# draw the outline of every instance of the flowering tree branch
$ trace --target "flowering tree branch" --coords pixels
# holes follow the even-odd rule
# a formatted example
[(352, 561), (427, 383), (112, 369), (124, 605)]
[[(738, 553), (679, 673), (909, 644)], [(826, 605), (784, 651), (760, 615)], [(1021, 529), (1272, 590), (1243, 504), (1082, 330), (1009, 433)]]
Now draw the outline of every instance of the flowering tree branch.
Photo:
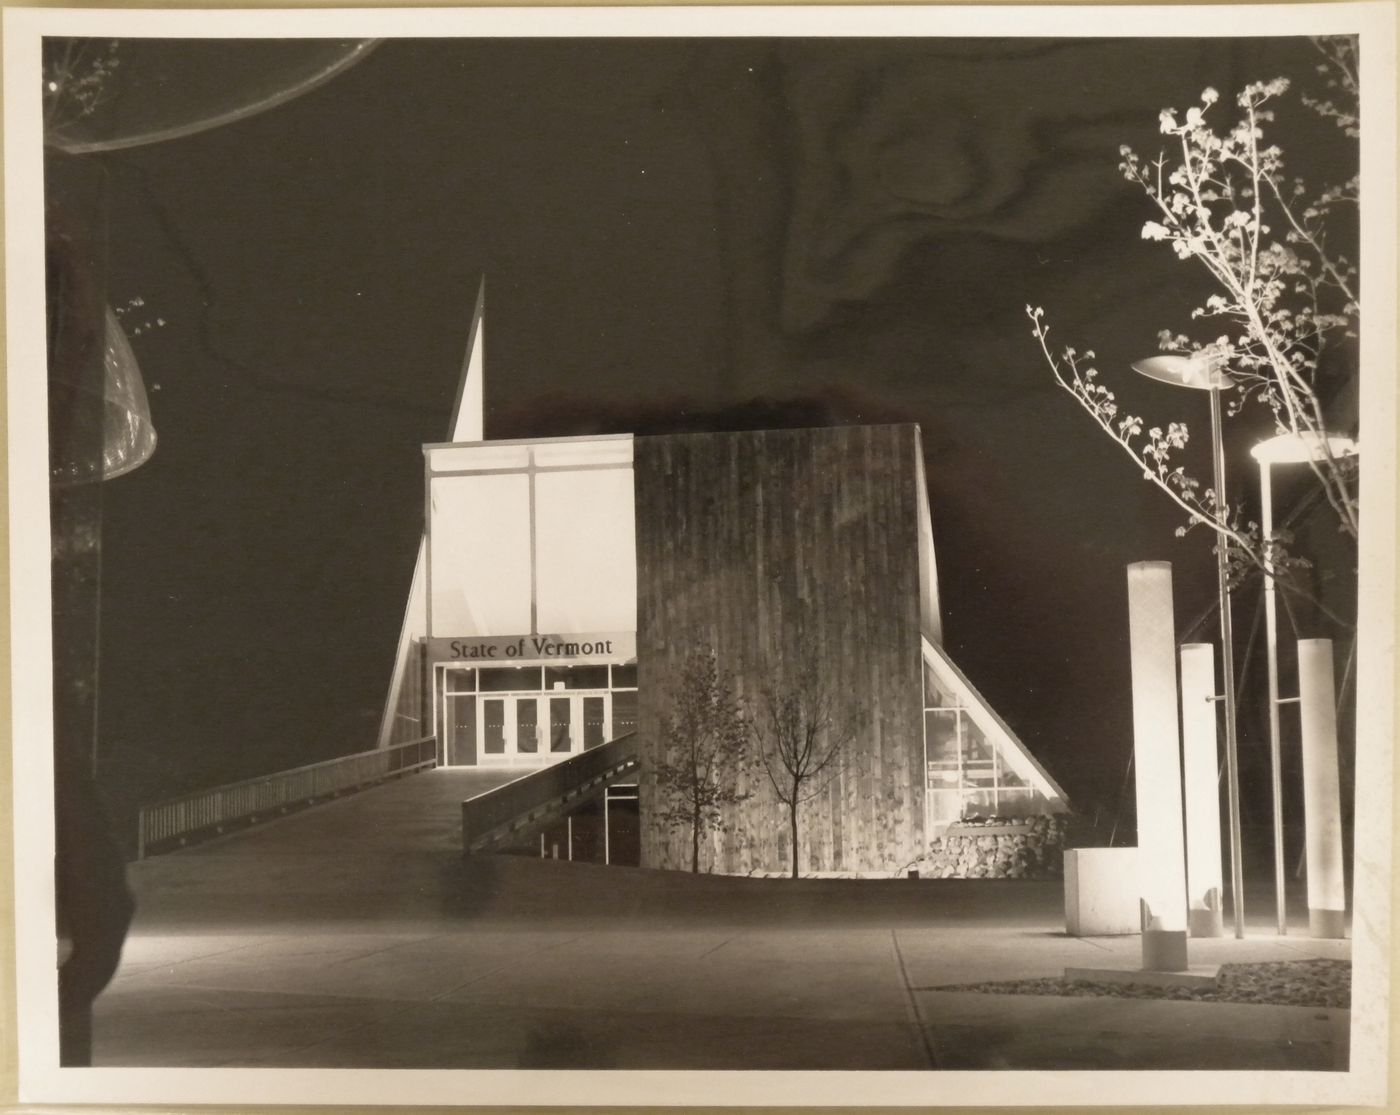
[[(1299, 435), (1319, 449), (1319, 458), (1307, 462), (1343, 533), (1355, 540), (1359, 531), (1355, 456), (1337, 456), (1327, 435), (1346, 431), (1329, 429), (1318, 383), (1320, 361), (1335, 337), (1358, 335), (1360, 306), (1356, 266), (1328, 243), (1328, 217), (1357, 202), (1359, 177), (1312, 195), (1304, 181), (1286, 176), (1282, 148), (1266, 142), (1265, 129), (1274, 119), (1274, 104), (1290, 90), (1287, 78), (1250, 84), (1235, 98), (1239, 119), (1220, 131), (1208, 119), (1221, 96), (1209, 87), (1185, 114), (1164, 108), (1158, 121), (1173, 150), (1149, 160), (1121, 146), (1119, 171), (1146, 195), (1156, 212), (1142, 227), (1143, 239), (1168, 243), (1178, 258), (1200, 264), (1216, 286), (1191, 317), (1217, 323), (1214, 337), (1198, 338), (1162, 329), (1157, 338), (1162, 351), (1191, 355), (1227, 372), (1234, 385), (1231, 415), (1254, 402), (1267, 406), (1279, 435)], [(1099, 381), (1092, 352), (1052, 351), (1042, 308), (1027, 306), (1033, 334), (1057, 383), (1188, 518), (1179, 535), (1200, 524), (1214, 531), (1227, 556), (1232, 585), (1252, 569), (1271, 577), (1282, 590), (1309, 601), (1343, 626), (1353, 626), (1321, 604), (1296, 575), (1311, 564), (1287, 553), (1293, 538), (1284, 529), (1262, 539), (1256, 523), (1240, 524), (1239, 514), (1172, 461), (1190, 437), (1183, 422), (1148, 428), (1142, 418), (1120, 413), (1115, 395)], [(1358, 132), (1356, 46), (1355, 39), (1315, 39), (1330, 98), (1301, 97), (1304, 104), (1354, 139)]]
[(109, 96), (109, 84), (121, 62), (118, 41), (65, 38), (46, 41), (42, 64), (42, 89), (43, 121), (47, 138), (91, 115)]
[(1237, 515), (1226, 505), (1219, 504), (1214, 489), (1202, 488), (1199, 481), (1187, 474), (1183, 465), (1172, 466), (1172, 453), (1185, 447), (1190, 437), (1186, 424), (1172, 421), (1165, 429), (1153, 426), (1144, 432), (1144, 418), (1122, 414), (1113, 392), (1097, 381), (1099, 373), (1092, 365), (1094, 353), (1065, 348), (1058, 356), (1050, 349), (1043, 308), (1026, 306), (1033, 333), (1056, 380), (1140, 469), (1144, 478), (1159, 488), (1188, 516), (1188, 525), (1177, 529), (1181, 536), (1193, 525), (1206, 524), (1249, 561), (1262, 567), (1265, 558), (1249, 532), (1236, 527)]
[(1190, 435), (1185, 423), (1169, 422), (1165, 429), (1155, 426), (1145, 430), (1142, 417), (1121, 413), (1115, 394), (1098, 381), (1099, 372), (1093, 365), (1094, 353), (1066, 347), (1058, 355), (1051, 349), (1042, 307), (1025, 307), (1035, 337), (1058, 386), (1068, 393), (1141, 470), (1142, 476), (1166, 494), (1188, 517), (1187, 523), (1175, 530), (1179, 538), (1199, 524), (1215, 532), (1226, 553), (1231, 588), (1239, 584), (1250, 571), (1257, 571), (1271, 577), (1284, 596), (1286, 606), (1290, 595), (1307, 601), (1338, 624), (1346, 628), (1354, 625), (1334, 612), (1303, 586), (1299, 575), (1312, 567), (1310, 562), (1287, 552), (1293, 538), (1287, 530), (1276, 530), (1271, 538), (1261, 539), (1258, 525), (1252, 521), (1240, 526), (1238, 509), (1219, 502), (1215, 490), (1203, 486), (1180, 465), (1172, 464), (1173, 453), (1186, 447)]
[[(1263, 145), (1263, 126), (1275, 118), (1269, 103), (1289, 90), (1287, 79), (1248, 85), (1236, 100), (1243, 116), (1226, 132), (1215, 132), (1206, 117), (1220, 95), (1209, 87), (1181, 120), (1171, 108), (1160, 113), (1161, 132), (1176, 138), (1180, 153), (1174, 162), (1163, 155), (1148, 163), (1127, 147), (1120, 148), (1120, 171), (1152, 200), (1160, 218), (1143, 224), (1144, 239), (1169, 242), (1179, 258), (1201, 263), (1221, 289), (1193, 311), (1193, 318), (1220, 319), (1227, 330), (1205, 345), (1165, 332), (1158, 337), (1166, 351), (1210, 351), (1242, 385), (1241, 402), (1255, 398), (1270, 406), (1278, 433), (1315, 434), (1324, 456), (1309, 465), (1344, 531), (1355, 538), (1358, 526), (1352, 462), (1333, 456), (1324, 436), (1328, 431), (1316, 383), (1318, 363), (1329, 337), (1339, 331), (1354, 336), (1360, 309), (1354, 264), (1327, 247), (1325, 219), (1335, 205), (1355, 198), (1355, 180), (1305, 203), (1307, 188), (1300, 180), (1285, 180), (1282, 149)], [(1286, 232), (1274, 238), (1269, 221), (1282, 218)], [(1349, 125), (1330, 103), (1318, 110)]]

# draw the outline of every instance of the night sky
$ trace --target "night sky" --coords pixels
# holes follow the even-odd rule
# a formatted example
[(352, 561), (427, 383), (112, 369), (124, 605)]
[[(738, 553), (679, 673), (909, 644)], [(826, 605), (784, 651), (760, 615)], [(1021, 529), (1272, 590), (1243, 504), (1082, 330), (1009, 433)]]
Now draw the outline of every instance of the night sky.
[[(1211, 605), (1215, 570), (1206, 537), (1175, 538), (1176, 515), (1053, 381), (1027, 328), (1025, 303), (1044, 305), (1058, 341), (1093, 348), (1125, 407), (1155, 422), (1190, 421), (1195, 472), (1208, 474), (1206, 398), (1133, 377), (1127, 362), (1154, 353), (1159, 329), (1186, 330), (1205, 277), (1138, 234), (1149, 203), (1117, 173), (1119, 144), (1156, 152), (1160, 107), (1188, 108), (1207, 84), (1222, 90), (1221, 117), (1244, 82), (1282, 75), (1309, 80), (1317, 57), (1308, 41), (714, 40), (388, 41), (331, 82), (267, 112), (186, 138), (98, 155), (108, 180), (109, 299), (167, 323), (134, 338), (161, 443), (151, 462), (106, 487), (99, 771), (120, 812), (141, 801), (374, 746), (422, 519), (422, 442), (444, 440), (479, 280), (487, 279), (486, 424), (490, 438), (910, 421), (922, 426), (947, 642), (951, 655), (1085, 811), (1116, 808), (1131, 746), (1124, 563), (1159, 558), (1175, 563), (1180, 634)], [(1348, 177), (1346, 142), (1289, 95), (1276, 131), (1296, 170), (1318, 183)], [(1232, 422), (1237, 492), (1256, 485), (1244, 448), (1262, 428), (1257, 416)], [(1266, 791), (1262, 727), (1243, 737), (1247, 795)], [(1246, 643), (1258, 594), (1242, 597), (1235, 621)], [(237, 44), (223, 47), (227, 74), (258, 83), (236, 60)]]

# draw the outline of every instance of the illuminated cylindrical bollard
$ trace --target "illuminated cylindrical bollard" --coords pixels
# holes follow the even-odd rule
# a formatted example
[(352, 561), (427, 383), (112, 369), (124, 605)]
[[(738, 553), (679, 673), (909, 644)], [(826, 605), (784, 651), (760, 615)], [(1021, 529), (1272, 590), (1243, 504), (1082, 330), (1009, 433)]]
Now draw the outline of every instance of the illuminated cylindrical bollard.
[(1223, 935), (1222, 893), (1223, 882), (1218, 769), (1215, 660), (1213, 644), (1185, 644), (1180, 650), (1182, 718), (1183, 774), (1186, 833), (1186, 867), (1189, 928), (1191, 937), (1218, 937)]
[(1186, 888), (1181, 789), (1180, 744), (1177, 715), (1177, 678), (1171, 567), (1167, 562), (1140, 562), (1127, 566), (1139, 866), (1143, 921), (1143, 963), (1146, 968), (1185, 968)]
[(1345, 886), (1332, 640), (1328, 639), (1308, 639), (1298, 641), (1299, 702), (1301, 718), (1307, 882), (1310, 932), (1313, 937), (1340, 938), (1345, 936)]

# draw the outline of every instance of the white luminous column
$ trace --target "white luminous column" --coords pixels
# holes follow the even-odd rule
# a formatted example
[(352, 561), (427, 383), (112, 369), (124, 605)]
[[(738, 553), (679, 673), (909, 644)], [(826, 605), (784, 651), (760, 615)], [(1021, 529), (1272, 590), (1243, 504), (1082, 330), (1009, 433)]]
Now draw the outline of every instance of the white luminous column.
[[(1217, 585), (1220, 613), (1228, 816), (1229, 820), (1233, 925), (1236, 938), (1244, 938), (1244, 904), (1241, 823), (1231, 599), (1228, 588), (1228, 557), (1224, 544), (1216, 547), (1217, 563)], [(1210, 407), (1214, 490), (1218, 508), (1228, 508), (1223, 440), (1221, 392), (1234, 387), (1237, 381), (1224, 369), (1222, 357), (1202, 352), (1188, 356), (1169, 354), (1136, 362), (1131, 365), (1137, 373), (1161, 382), (1208, 392)]]
[[(1170, 562), (1142, 562), (1127, 565), (1138, 845), (1139, 892), (1143, 909), (1143, 967), (1148, 968), (1185, 968), (1186, 886), (1181, 795), (1180, 743), (1177, 724), (1177, 681), (1174, 613)], [(1179, 937), (1179, 948), (1170, 940)], [(1164, 961), (1162, 952), (1173, 954)]]
[(1299, 703), (1301, 716), (1307, 882), (1310, 934), (1315, 937), (1342, 938), (1345, 934), (1345, 890), (1332, 641), (1328, 639), (1307, 639), (1298, 641)]
[(1222, 889), (1223, 884), (1218, 772), (1214, 645), (1206, 643), (1183, 645), (1180, 653), (1187, 888), (1189, 930), (1192, 937), (1219, 937), (1223, 935)]
[[(1285, 906), (1286, 890), (1281, 754), (1279, 678), (1276, 587), (1272, 560), (1266, 560), (1264, 582), (1271, 776), (1277, 933), (1284, 935), (1287, 931)], [(1262, 539), (1266, 542), (1273, 536), (1272, 465), (1295, 464), (1348, 457), (1358, 453), (1357, 443), (1348, 438), (1302, 431), (1280, 435), (1254, 446), (1251, 450), (1260, 470)]]

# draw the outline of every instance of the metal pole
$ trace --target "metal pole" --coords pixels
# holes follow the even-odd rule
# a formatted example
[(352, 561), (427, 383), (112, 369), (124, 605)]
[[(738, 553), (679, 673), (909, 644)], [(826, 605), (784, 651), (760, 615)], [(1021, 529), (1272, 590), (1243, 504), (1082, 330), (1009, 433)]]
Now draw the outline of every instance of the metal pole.
[[(1287, 934), (1282, 783), (1276, 595), (1272, 552), (1267, 550), (1264, 574), (1268, 689), (1268, 709), (1270, 754), (1277, 932), (1281, 936)], [(1267, 548), (1273, 532), (1271, 462), (1260, 461), (1262, 541)]]
[[(1234, 931), (1236, 938), (1244, 938), (1244, 920), (1241, 831), (1232, 619), (1228, 580), (1228, 559), (1223, 536), (1217, 547), (1217, 579), (1220, 604), (1226, 734), (1227, 796), (1230, 833), (1231, 874)], [(1220, 389), (1214, 386), (1210, 390), (1214, 483), (1217, 508), (1224, 514), (1227, 506)]]

